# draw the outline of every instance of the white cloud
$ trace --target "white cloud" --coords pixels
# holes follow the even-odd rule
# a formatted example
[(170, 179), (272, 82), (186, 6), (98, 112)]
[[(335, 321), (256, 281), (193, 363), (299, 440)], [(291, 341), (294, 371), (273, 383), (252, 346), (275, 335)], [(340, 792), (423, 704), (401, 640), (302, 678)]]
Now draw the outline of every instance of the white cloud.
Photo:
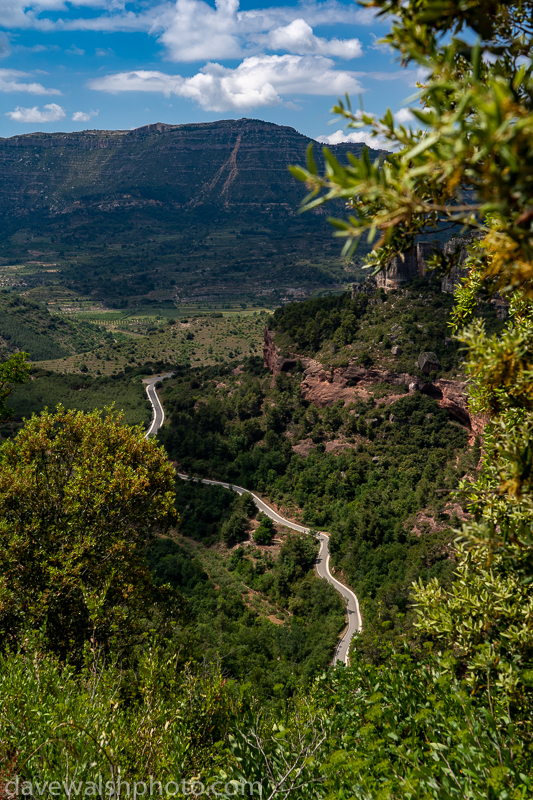
[(369, 45), (370, 49), (384, 53), (391, 56), (395, 53), (393, 49), (388, 43), (381, 42), (381, 38), (377, 36), (372, 32), (370, 32), (370, 36), (373, 44)]
[(95, 111), (91, 110), (90, 112), (86, 112), (78, 111), (74, 112), (71, 119), (76, 122), (87, 122), (93, 117), (98, 115), (99, 111)]
[(17, 51), (36, 53), (51, 52), (57, 52), (62, 49), (57, 45), (49, 45), (37, 44), (32, 46), (16, 45), (13, 49)]
[(336, 56), (347, 59), (359, 56), (362, 51), (359, 39), (331, 40), (314, 36), (312, 24), (354, 23), (358, 18), (358, 11), (332, 0), (320, 3), (314, 2), (304, 2), (295, 7), (289, 6), (239, 11), (239, 0), (217, 0), (215, 9), (203, 0), (176, 0), (175, 6), (161, 15), (154, 23), (153, 29), (161, 28), (160, 41), (166, 46), (170, 59), (176, 61), (187, 61), (238, 58), (258, 52), (265, 47), (275, 50), (284, 50), (296, 54), (311, 54)]
[(372, 137), (368, 131), (351, 131), (347, 133), (340, 129), (327, 136), (319, 136), (316, 140), (321, 143), (333, 145), (344, 143), (361, 143), (366, 145), (372, 149), (392, 149), (391, 143), (380, 137)]
[(237, 16), (239, 5), (238, 0), (217, 0), (215, 9), (202, 0), (177, 0), (174, 12), (170, 17), (168, 25), (159, 39), (167, 47), (170, 57), (175, 61), (192, 61), (210, 59), (239, 58), (243, 51), (238, 34), (240, 25)]
[(291, 94), (324, 95), (329, 96), (362, 91), (356, 73), (334, 69), (334, 63), (331, 59), (320, 56), (274, 55), (260, 55), (247, 58), (235, 69), (228, 68), (216, 63), (209, 63), (193, 76), (185, 78), (156, 71), (142, 70), (118, 73), (90, 81), (89, 88), (114, 93), (129, 91), (159, 92), (168, 97), (173, 94), (193, 100), (206, 110), (219, 111), (240, 110), (281, 104), (283, 95)]
[[(292, 53), (325, 55), (352, 58), (360, 54), (361, 43), (356, 39), (327, 39), (315, 36), (311, 28), (318, 25), (365, 25), (375, 23), (375, 12), (334, 0), (301, 0), (295, 5), (276, 6), (246, 10), (239, 10), (239, 0), (215, 0), (215, 7), (204, 0), (157, 0), (128, 3), (124, 0), (0, 0), (0, 23), (2, 27), (16, 29), (38, 29), (44, 31), (143, 31), (158, 38), (165, 47), (170, 59), (176, 61), (201, 61), (230, 58), (241, 58), (262, 52), (269, 37), (278, 45), (269, 44), (269, 49), (287, 50)], [(83, 7), (89, 8), (92, 12), (84, 17)], [(291, 40), (295, 43), (295, 49), (290, 49)]]
[(0, 33), (0, 58), (6, 57), (10, 52), (10, 43), (7, 37), (4, 33)]
[(334, 39), (329, 40), (314, 35), (312, 27), (303, 19), (299, 18), (293, 21), (287, 26), (275, 28), (266, 38), (268, 49), (283, 50), (299, 54), (314, 54), (328, 56), (335, 56), (345, 59), (352, 59), (362, 55), (362, 45), (358, 39), (348, 39), (344, 40)]
[(429, 74), (428, 70), (421, 67), (413, 69), (403, 69), (392, 72), (380, 71), (370, 72), (366, 73), (368, 77), (380, 81), (401, 81), (412, 87), (416, 86), (417, 82), (424, 82), (427, 78)]
[[(119, 31), (142, 30), (158, 34), (172, 25), (176, 17), (187, 17), (188, 13), (184, 3), (172, 3), (167, 0), (156, 0), (150, 5), (144, 2), (128, 3), (128, 9), (124, 0), (36, 0), (0, 0), (0, 18), (3, 28), (31, 28), (43, 30), (74, 30)], [(228, 18), (228, 6), (235, 7), (230, 14), (242, 33), (259, 32), (265, 33), (298, 18), (304, 18), (309, 25), (370, 25), (376, 23), (376, 11), (372, 9), (363, 9), (334, 0), (300, 0), (296, 6), (275, 6), (238, 12), (238, 0), (221, 0), (215, 11), (204, 2), (190, 2), (191, 6)], [(84, 7), (103, 12), (84, 17), (80, 12), (73, 18), (68, 19), (68, 10)]]
[(410, 109), (406, 107), (401, 109), (393, 115), (397, 125), (405, 125), (415, 121), (415, 117)]
[(18, 122), (29, 123), (41, 123), (57, 121), (63, 119), (66, 115), (62, 107), (54, 103), (44, 105), (42, 112), (37, 106), (30, 108), (24, 108), (19, 106), (13, 111), (7, 112), (5, 115)]
[[(379, 135), (373, 138), (369, 130), (352, 131), (348, 130), (348, 133), (340, 129), (329, 135), (318, 136), (316, 140), (321, 143), (334, 145), (344, 143), (362, 143), (373, 149), (379, 149), (390, 150), (394, 149), (394, 145), (383, 136)], [(410, 108), (404, 107), (394, 114), (394, 120), (397, 125), (404, 125), (417, 121)], [(361, 112), (356, 111), (355, 114), (356, 118), (361, 116)], [(376, 115), (367, 113), (366, 115), (376, 118)]]
[(6, 69), (0, 69), (0, 92), (25, 92), (40, 95), (58, 95), (62, 93), (59, 90), (46, 88), (39, 83), (31, 82), (32, 83), (21, 82), (20, 79), (30, 77), (29, 73), (16, 70)]
[(79, 48), (75, 45), (74, 44), (64, 52), (74, 55), (82, 56), (85, 55), (85, 50)]

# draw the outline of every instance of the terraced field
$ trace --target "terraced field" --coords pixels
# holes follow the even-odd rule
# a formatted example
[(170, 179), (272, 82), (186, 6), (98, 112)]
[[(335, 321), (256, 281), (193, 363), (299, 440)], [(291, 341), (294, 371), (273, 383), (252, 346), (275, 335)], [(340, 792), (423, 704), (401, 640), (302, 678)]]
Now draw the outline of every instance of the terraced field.
[(193, 318), (184, 318), (180, 321), (166, 320), (157, 325), (149, 325), (144, 334), (118, 329), (111, 334), (104, 344), (94, 349), (60, 358), (37, 361), (36, 366), (42, 369), (68, 373), (79, 372), (97, 376), (117, 374), (128, 367), (133, 368), (146, 364), (173, 366), (178, 364), (195, 366), (208, 365), (261, 353), (265, 315), (260, 313), (224, 315), (221, 313), (209, 316), (197, 316)]

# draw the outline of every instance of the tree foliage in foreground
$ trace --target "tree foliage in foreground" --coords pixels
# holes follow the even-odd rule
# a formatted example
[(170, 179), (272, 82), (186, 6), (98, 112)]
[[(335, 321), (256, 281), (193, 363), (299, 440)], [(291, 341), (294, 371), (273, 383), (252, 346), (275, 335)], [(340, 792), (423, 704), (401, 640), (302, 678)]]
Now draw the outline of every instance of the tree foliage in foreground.
[[(420, 107), (412, 109), (418, 127), (397, 126), (390, 111), (380, 120), (352, 112), (347, 101), (335, 106), (351, 128), (370, 126), (372, 135), (385, 137), (393, 149), (383, 164), (371, 163), (367, 155), (342, 166), (326, 151), (326, 173), (319, 177), (310, 153), (308, 167), (293, 170), (312, 190), (306, 201), (307, 209), (342, 196), (352, 208), (347, 220), (333, 220), (338, 236), (346, 238), (346, 252), (365, 232), (376, 245), (368, 264), (384, 269), (390, 257), (409, 249), (418, 235), (447, 222), (459, 222), (479, 234), (466, 263), (468, 274), (457, 291), (453, 327), (467, 351), (466, 367), (470, 377), (469, 410), (485, 417), (483, 467), (477, 479), (464, 479), (461, 488), (474, 518), (461, 531), (457, 579), (451, 591), (433, 581), (416, 589), (420, 632), (436, 648), (435, 686), (451, 678), (468, 700), (476, 721), (486, 718), (494, 730), (494, 743), (464, 740), (461, 770), (442, 765), (441, 777), (428, 784), (398, 782), (395, 797), (524, 797), (532, 794), (528, 776), (533, 764), (533, 455), (531, 450), (533, 349), (533, 65), (533, 3), (529, 0), (508, 0), (504, 2), (406, 0), (368, 0), (365, 4), (393, 23), (386, 41), (398, 52), (404, 64), (420, 67), (428, 74), (418, 96)], [(489, 334), (482, 319), (473, 317), (480, 297), (493, 297), (498, 291), (510, 305), (510, 318), (501, 334)], [(428, 772), (453, 739), (453, 727), (460, 717), (451, 715), (434, 734), (434, 755), (425, 757)], [(452, 258), (435, 258), (434, 267), (446, 271), (457, 264)], [(418, 719), (407, 702), (397, 723)], [(495, 739), (510, 733), (518, 739), (504, 746)], [(385, 705), (393, 700), (386, 692), (380, 702)], [(471, 758), (477, 746), (481, 761)], [(398, 776), (408, 774), (407, 761)], [(495, 751), (498, 761), (488, 768)], [(523, 778), (515, 768), (521, 762)]]
[[(418, 587), (419, 629), (426, 642), (419, 650), (395, 651), (379, 666), (361, 663), (355, 646), (350, 669), (339, 668), (291, 704), (228, 704), (228, 691), (217, 678), (187, 695), (187, 672), (177, 680), (153, 658), (144, 659), (135, 676), (99, 671), (100, 683), (91, 690), (91, 667), (77, 675), (62, 673), (46, 655), (47, 682), (60, 701), (51, 707), (52, 692), (42, 693), (43, 677), (35, 678), (40, 656), (22, 652), (1, 667), (0, 695), (5, 762), (16, 772), (18, 758), (27, 775), (56, 775), (65, 764), (81, 773), (89, 762), (107, 773), (120, 762), (129, 776), (144, 773), (154, 740), (161, 760), (151, 760), (167, 774), (187, 776), (262, 779), (264, 797), (381, 800), (527, 800), (533, 793), (532, 584), (532, 505), (533, 457), (531, 453), (533, 342), (531, 306), (533, 261), (532, 118), (532, 1), (479, 0), (376, 0), (366, 4), (394, 17), (389, 42), (408, 61), (428, 70), (418, 115), (425, 132), (396, 128), (391, 113), (380, 121), (358, 118), (339, 104), (352, 126), (368, 124), (399, 147), (382, 168), (363, 157), (342, 168), (328, 155), (327, 175), (319, 179), (312, 167), (300, 173), (316, 191), (353, 202), (353, 216), (338, 229), (349, 240), (366, 231), (382, 236), (371, 262), (380, 265), (440, 219), (457, 219), (480, 230), (481, 239), (471, 253), (469, 274), (457, 296), (456, 323), (467, 346), (467, 366), (471, 376), (471, 409), (486, 416), (482, 475), (463, 484), (474, 518), (463, 530), (456, 582), (450, 590), (434, 583)], [(468, 325), (479, 293), (504, 292), (510, 302), (510, 321), (501, 336), (489, 336), (480, 320)], [(84, 705), (72, 705), (78, 696), (93, 704), (94, 712), (87, 720)], [(73, 734), (67, 745), (58, 744), (59, 725)], [(47, 710), (43, 717), (36, 715), (35, 688)], [(184, 742), (196, 759), (184, 759)], [(472, 28), (480, 41), (470, 45)], [(8, 713), (16, 697), (17, 715)], [(90, 760), (84, 761), (84, 739)], [(29, 723), (16, 730), (16, 720)], [(110, 721), (111, 702), (117, 705)]]
[(86, 414), (59, 409), (32, 418), (14, 440), (5, 441), (0, 450), (0, 632), (4, 642), (17, 640), (27, 627), (45, 627), (50, 646), (65, 657), (77, 656), (84, 642), (96, 628), (100, 643), (119, 627), (124, 634), (135, 629), (153, 589), (144, 560), (144, 548), (156, 530), (165, 530), (177, 517), (174, 507), (174, 472), (163, 451), (153, 442), (145, 440), (142, 428), (129, 429), (111, 411)]
[(6, 400), (9, 395), (17, 384), (21, 384), (25, 382), (29, 375), (30, 365), (27, 359), (29, 358), (28, 353), (20, 352), (13, 355), (8, 359), (0, 364), (0, 421), (9, 416), (13, 411), (6, 406)]

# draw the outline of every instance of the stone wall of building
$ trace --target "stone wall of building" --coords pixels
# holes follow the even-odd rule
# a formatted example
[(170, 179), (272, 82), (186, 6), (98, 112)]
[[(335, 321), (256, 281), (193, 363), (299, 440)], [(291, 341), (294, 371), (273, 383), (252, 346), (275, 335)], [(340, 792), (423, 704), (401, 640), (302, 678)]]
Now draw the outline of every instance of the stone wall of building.
[[(391, 259), (387, 268), (374, 277), (378, 288), (383, 288), (387, 291), (400, 288), (414, 279), (425, 275), (427, 270), (427, 263), (436, 250), (441, 250), (438, 242), (421, 241), (417, 243), (410, 251)], [(442, 280), (442, 291), (452, 293), (467, 271), (463, 266), (468, 254), (466, 249), (474, 241), (474, 234), (463, 237), (451, 239), (444, 244), (443, 251), (446, 256), (454, 256), (455, 263), (451, 270)]]
[(388, 290), (400, 288), (417, 277), (423, 276), (426, 271), (426, 264), (438, 245), (432, 242), (418, 242), (411, 250), (391, 259), (387, 268), (376, 276), (377, 286)]

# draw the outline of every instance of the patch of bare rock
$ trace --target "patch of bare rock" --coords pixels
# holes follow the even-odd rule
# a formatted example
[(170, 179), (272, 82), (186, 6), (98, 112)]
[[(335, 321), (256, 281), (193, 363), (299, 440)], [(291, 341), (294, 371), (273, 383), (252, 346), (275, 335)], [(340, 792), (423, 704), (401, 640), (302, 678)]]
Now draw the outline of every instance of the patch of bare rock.
[[(409, 393), (419, 391), (430, 396), (455, 420), (470, 431), (473, 437), (482, 433), (487, 420), (485, 416), (472, 414), (468, 409), (467, 386), (466, 382), (443, 379), (427, 382), (407, 373), (401, 373), (373, 368), (368, 369), (351, 363), (347, 366), (326, 370), (320, 362), (310, 358), (293, 354), (288, 357), (283, 356), (274, 341), (274, 332), (266, 329), (264, 335), (264, 364), (272, 373), (274, 378), (282, 372), (291, 372), (299, 360), (304, 368), (301, 390), (304, 398), (320, 407), (332, 406), (341, 399), (345, 406), (359, 399), (366, 399), (371, 396), (370, 388), (376, 384), (388, 384), (392, 387), (397, 386), (408, 387)], [(377, 404), (390, 404), (403, 397), (403, 393), (393, 394), (377, 400)], [(303, 442), (299, 444), (308, 450), (301, 455), (307, 455), (311, 446)]]

